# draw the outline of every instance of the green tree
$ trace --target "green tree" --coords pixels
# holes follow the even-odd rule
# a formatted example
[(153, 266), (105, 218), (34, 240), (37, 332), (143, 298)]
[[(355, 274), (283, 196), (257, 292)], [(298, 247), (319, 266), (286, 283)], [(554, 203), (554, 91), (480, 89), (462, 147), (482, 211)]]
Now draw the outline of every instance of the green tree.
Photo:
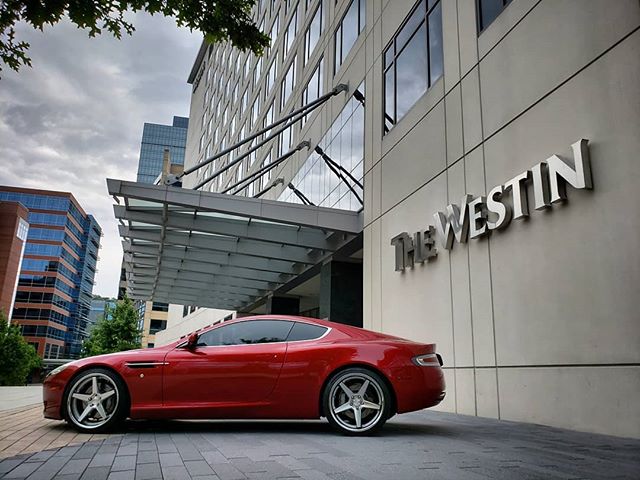
[(22, 336), (19, 329), (16, 325), (10, 325), (2, 310), (0, 310), (0, 386), (15, 385), (24, 385), (29, 374), (32, 370), (41, 366), (41, 360), (33, 346), (28, 344)]
[(2, 0), (0, 4), (0, 73), (4, 64), (17, 72), (22, 65), (31, 65), (31, 60), (27, 54), (30, 44), (16, 39), (15, 24), (25, 23), (36, 29), (43, 30), (45, 26), (57, 24), (65, 15), (79, 28), (87, 30), (90, 37), (101, 34), (104, 29), (120, 39), (123, 31), (130, 35), (135, 29), (134, 25), (125, 19), (125, 13), (130, 12), (146, 11), (151, 14), (157, 13), (175, 18), (178, 25), (203, 32), (206, 42), (213, 43), (228, 40), (240, 50), (250, 50), (259, 55), (270, 43), (269, 37), (259, 30), (251, 18), (251, 9), (256, 0), (148, 0), (114, 1), (110, 0), (36, 1)]
[(141, 347), (140, 339), (141, 335), (141, 331), (138, 327), (138, 313), (129, 297), (124, 299), (118, 302), (115, 308), (106, 306), (104, 316), (96, 324), (92, 329), (89, 336), (83, 343), (82, 352), (83, 357), (116, 352), (133, 349)]

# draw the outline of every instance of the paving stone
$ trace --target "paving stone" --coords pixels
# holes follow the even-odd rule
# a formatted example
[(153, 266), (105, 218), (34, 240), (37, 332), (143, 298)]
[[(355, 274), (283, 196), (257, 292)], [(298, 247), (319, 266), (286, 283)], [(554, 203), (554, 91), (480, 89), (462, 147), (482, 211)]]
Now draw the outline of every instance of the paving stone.
[(71, 474), (82, 474), (89, 464), (91, 459), (70, 459), (59, 472), (60, 475)]
[(191, 476), (202, 475), (207, 475), (214, 474), (214, 472), (206, 461), (202, 460), (198, 460), (196, 461), (185, 461), (184, 464), (188, 471)]
[(154, 451), (147, 451), (143, 452), (138, 452), (137, 457), (136, 463), (139, 464), (154, 463), (158, 463), (159, 461), (158, 453)]
[(116, 471), (129, 470), (135, 470), (136, 462), (136, 455), (131, 455), (129, 456), (116, 456), (113, 463), (111, 467), (112, 472)]
[(136, 467), (135, 476), (135, 480), (154, 480), (162, 478), (161, 468), (159, 463), (145, 463), (143, 464), (138, 464)]
[(177, 466), (184, 466), (182, 459), (178, 453), (160, 453), (159, 456), (160, 463), (162, 467)]
[(223, 463), (221, 464), (215, 464), (211, 465), (212, 468), (217, 476), (222, 480), (242, 480), (248, 478), (243, 473), (232, 465), (228, 463)]
[(56, 477), (58, 473), (65, 465), (69, 461), (69, 457), (57, 457), (53, 456), (42, 465), (32, 474), (28, 478), (31, 480), (50, 480)]
[(5, 475), (3, 479), (21, 478), (25, 478), (27, 477), (41, 466), (45, 462), (23, 462), (17, 466)]
[(112, 464), (116, 455), (113, 453), (107, 453), (105, 454), (101, 453), (97, 453), (93, 458), (88, 466), (93, 467), (101, 467), (105, 466), (110, 467)]
[(23, 462), (21, 459), (11, 458), (10, 459), (6, 459), (1, 462), (0, 463), (0, 475), (4, 475), (6, 473), (12, 470)]
[(111, 472), (108, 477), (107, 480), (133, 480), (135, 477), (135, 471), (133, 470), (128, 470), (126, 471), (111, 471)]
[(162, 467), (162, 475), (164, 480), (182, 480), (190, 478), (189, 474), (187, 470), (184, 466), (168, 466), (166, 467)]
[(105, 480), (108, 478), (110, 471), (109, 467), (88, 467), (84, 472), (80, 478), (80, 480)]

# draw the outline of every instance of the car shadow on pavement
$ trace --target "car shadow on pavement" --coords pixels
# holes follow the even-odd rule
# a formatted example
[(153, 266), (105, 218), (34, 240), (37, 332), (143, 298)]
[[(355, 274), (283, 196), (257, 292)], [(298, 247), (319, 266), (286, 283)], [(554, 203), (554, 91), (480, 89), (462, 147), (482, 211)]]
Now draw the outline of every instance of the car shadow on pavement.
[[(324, 420), (182, 420), (133, 420), (129, 419), (107, 433), (115, 435), (119, 435), (131, 433), (168, 433), (172, 434), (181, 433), (206, 433), (229, 434), (251, 433), (262, 434), (277, 433), (315, 435), (342, 435), (332, 429), (328, 422)], [(439, 425), (388, 422), (379, 433), (370, 436), (389, 437), (424, 435), (441, 436), (448, 436), (455, 430)], [(53, 430), (73, 431), (71, 427), (63, 421), (49, 426)]]

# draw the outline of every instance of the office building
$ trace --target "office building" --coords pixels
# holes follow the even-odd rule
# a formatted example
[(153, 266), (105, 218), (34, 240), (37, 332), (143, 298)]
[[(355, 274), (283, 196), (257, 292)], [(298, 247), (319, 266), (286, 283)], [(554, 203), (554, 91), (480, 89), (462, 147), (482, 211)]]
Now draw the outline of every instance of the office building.
[(0, 186), (0, 202), (17, 202), (28, 209), (27, 221), (29, 225), (12, 313), (12, 323), (18, 324), (27, 341), (33, 345), (46, 364), (48, 360), (78, 358), (83, 340), (88, 336), (93, 286), (102, 232), (100, 226), (92, 216), (86, 213), (71, 193)]
[[(176, 175), (181, 173), (183, 169), (187, 130), (189, 119), (184, 117), (174, 116), (172, 125), (165, 125), (149, 123), (144, 123), (138, 167), (137, 182), (153, 184), (169, 175)], [(137, 300), (136, 305), (140, 321), (139, 326), (142, 332), (141, 343), (143, 347), (152, 347), (156, 344), (154, 338), (155, 333), (166, 328), (167, 322), (168, 303)], [(119, 299), (123, 298), (126, 291), (126, 271), (124, 265), (125, 259), (123, 263), (119, 288)]]
[(184, 165), (186, 138), (189, 119), (184, 117), (174, 116), (172, 125), (166, 125), (150, 123), (144, 123), (137, 174), (137, 181), (144, 183), (153, 183), (162, 170), (163, 164), (163, 156), (165, 149), (169, 149), (170, 155), (171, 163), (175, 165)]
[(112, 313), (113, 309), (115, 309), (117, 301), (115, 299), (102, 297), (98, 295), (94, 295), (91, 303), (89, 315), (89, 321), (92, 326), (102, 319), (112, 319)]
[[(161, 253), (158, 262), (132, 252), (132, 296), (162, 301), (230, 309), (243, 313), (306, 313), (420, 341), (438, 343), (449, 390), (440, 410), (619, 435), (640, 437), (640, 405), (640, 325), (635, 301), (640, 283), (640, 223), (637, 154), (640, 149), (640, 4), (634, 0), (558, 0), (292, 1), (259, 1), (253, 17), (274, 43), (260, 59), (225, 45), (202, 45), (188, 80), (193, 88), (182, 190), (109, 180), (110, 193), (130, 203), (115, 209), (129, 239)], [(297, 123), (271, 124), (311, 103)], [(259, 132), (254, 141), (206, 163), (232, 145)]]
[(13, 309), (13, 304), (28, 233), (28, 209), (18, 202), (1, 201), (0, 206), (0, 309), (10, 322)]

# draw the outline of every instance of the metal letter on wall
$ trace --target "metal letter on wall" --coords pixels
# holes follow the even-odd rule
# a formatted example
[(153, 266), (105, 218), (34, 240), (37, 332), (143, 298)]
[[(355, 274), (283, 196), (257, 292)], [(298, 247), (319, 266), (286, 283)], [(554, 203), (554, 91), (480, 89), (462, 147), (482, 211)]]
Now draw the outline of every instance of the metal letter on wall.
[(487, 218), (486, 205), (486, 197), (480, 196), (475, 198), (468, 203), (469, 215), (469, 238), (475, 239), (488, 233), (486, 222)]
[(424, 263), (424, 261), (437, 256), (437, 249), (435, 245), (435, 227), (429, 226), (426, 231), (420, 231), (415, 233), (413, 242), (414, 250), (414, 261), (420, 263)]
[(512, 216), (512, 210), (511, 206), (501, 201), (501, 198), (504, 191), (504, 188), (501, 184), (492, 189), (487, 197), (487, 206), (489, 213), (497, 215), (497, 219), (493, 220), (491, 216), (487, 219), (487, 226), (490, 230), (501, 229), (505, 227), (510, 223)]
[[(475, 239), (488, 234), (492, 231), (508, 226), (512, 219), (517, 219), (529, 216), (527, 185), (532, 183), (536, 211), (548, 208), (552, 204), (566, 199), (566, 183), (577, 189), (592, 189), (592, 183), (588, 140), (582, 139), (571, 145), (574, 159), (574, 167), (554, 155), (523, 172), (502, 185), (495, 186), (486, 197), (466, 195), (462, 198), (460, 207), (455, 204), (448, 205), (445, 213), (437, 211), (433, 216), (437, 227), (429, 226), (427, 231), (417, 231), (412, 239), (405, 231), (391, 240), (391, 245), (395, 246), (395, 270), (401, 271), (417, 262), (422, 263), (426, 260), (437, 256), (435, 238), (436, 232), (444, 249), (451, 250), (455, 238), (460, 243), (464, 243), (470, 238)], [(505, 201), (506, 192), (511, 192), (511, 205)]]
[[(588, 145), (588, 140), (582, 139), (571, 146), (573, 151), (575, 170), (568, 165), (555, 154), (546, 160), (548, 167), (550, 188), (551, 192), (551, 202), (556, 203), (566, 199), (566, 194), (565, 181), (577, 189), (592, 189), (592, 183)], [(558, 177), (562, 177), (561, 181)]]
[(413, 241), (407, 232), (403, 232), (391, 239), (391, 245), (395, 247), (395, 271), (403, 271), (406, 267), (413, 266)]
[(473, 197), (470, 195), (465, 195), (461, 201), (461, 207), (451, 204), (447, 206), (447, 213), (446, 217), (441, 211), (434, 214), (434, 218), (436, 223), (436, 228), (443, 247), (448, 250), (452, 248), (454, 236), (459, 243), (463, 243), (467, 241), (468, 235), (469, 218), (468, 213), (468, 203)]
[(511, 190), (512, 195), (513, 211), (514, 213), (513, 218), (518, 219), (529, 216), (529, 211), (527, 193), (525, 189), (525, 184), (530, 178), (531, 171), (527, 170), (504, 184), (505, 191)]

